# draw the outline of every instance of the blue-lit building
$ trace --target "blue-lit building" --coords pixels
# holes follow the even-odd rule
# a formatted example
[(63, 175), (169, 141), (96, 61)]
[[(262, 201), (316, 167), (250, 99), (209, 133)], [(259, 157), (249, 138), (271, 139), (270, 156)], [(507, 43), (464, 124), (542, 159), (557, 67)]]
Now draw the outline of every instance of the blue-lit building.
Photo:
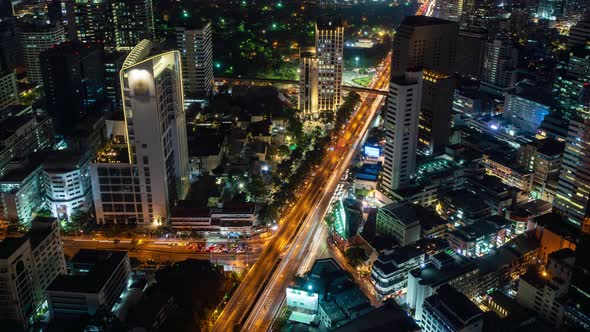
[(534, 134), (541, 124), (546, 115), (550, 113), (551, 100), (546, 97), (550, 94), (544, 92), (531, 84), (527, 82), (521, 82), (514, 88), (504, 93), (505, 98), (504, 113), (504, 118), (523, 132)]

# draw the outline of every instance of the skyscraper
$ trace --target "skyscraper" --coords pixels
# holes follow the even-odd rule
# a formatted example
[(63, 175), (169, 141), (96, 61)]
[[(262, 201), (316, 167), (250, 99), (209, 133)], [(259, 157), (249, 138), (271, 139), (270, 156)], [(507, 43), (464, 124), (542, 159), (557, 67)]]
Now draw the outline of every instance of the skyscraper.
[(450, 134), (451, 116), (455, 84), (455, 79), (448, 75), (429, 70), (423, 70), (423, 77), (420, 116), (419, 117), (419, 148), (420, 152), (426, 155), (438, 155), (444, 153), (445, 147), (448, 143)]
[(443, 19), (458, 22), (460, 21), (463, 11), (464, 4), (464, 0), (449, 0), (445, 1), (438, 1), (435, 3), (434, 16)]
[(572, 47), (569, 59), (558, 62), (557, 67), (556, 74), (553, 85), (553, 95), (557, 104), (557, 108), (565, 119), (567, 119), (578, 116), (585, 118), (590, 118), (590, 103), (587, 101), (590, 96), (590, 88), (587, 83), (590, 82), (590, 49), (577, 45)]
[(392, 74), (397, 77), (407, 70), (424, 69), (424, 79), (422, 85), (420, 112), (420, 140), (421, 152), (430, 155), (441, 151), (448, 142), (448, 137), (450, 129), (450, 114), (452, 106), (454, 87), (454, 81), (449, 75), (454, 72), (458, 32), (458, 23), (441, 19), (424, 16), (407, 16), (397, 30), (393, 43)]
[(390, 83), (389, 92), (389, 102), (384, 114), (384, 128), (386, 132), (386, 143), (384, 151), (384, 157), (382, 191), (387, 194), (400, 188), (409, 183), (411, 177), (415, 171), (416, 153), (418, 138), (418, 121), (422, 90), (422, 71), (407, 72), (402, 76), (393, 76)]
[[(136, 222), (141, 225), (164, 223), (168, 221), (170, 210), (176, 200), (184, 198), (188, 190), (188, 158), (185, 115), (183, 101), (180, 51), (153, 52), (153, 44), (147, 40), (143, 40), (130, 52), (123, 65), (120, 76), (125, 122), (127, 127), (126, 146), (117, 147), (118, 158), (114, 158), (115, 152), (99, 151), (97, 160), (91, 165), (91, 173), (94, 201), (98, 223), (121, 223)], [(122, 183), (123, 185), (104, 185), (107, 183)]]
[(456, 71), (461, 74), (472, 76), (479, 78), (481, 73), (484, 51), (488, 34), (486, 29), (479, 27), (468, 27), (460, 30), (458, 35), (457, 52)]
[(577, 24), (571, 27), (569, 33), (567, 42), (567, 46), (571, 48), (571, 47), (578, 46), (585, 47), (590, 39), (590, 11), (587, 11), (583, 16), (582, 20), (578, 21)]
[(23, 24), (20, 28), (19, 35), (20, 43), (25, 65), (27, 70), (27, 76), (30, 81), (34, 83), (42, 83), (42, 77), (39, 54), (53, 46), (66, 41), (64, 28), (61, 24), (47, 21), (35, 21), (34, 23), (28, 24)]
[(567, 139), (562, 161), (556, 196), (553, 203), (555, 210), (566, 218), (566, 221), (578, 227), (582, 227), (584, 220), (590, 216), (590, 120), (581, 120), (575, 119), (570, 121)]
[(318, 109), (318, 86), (319, 66), (319, 62), (315, 52), (314, 48), (305, 48), (300, 50), (299, 62), (300, 60), (299, 69), (299, 93), (298, 104), (299, 108), (305, 116), (312, 115), (317, 115)]
[(315, 35), (316, 53), (319, 63), (318, 108), (321, 112), (325, 110), (334, 111), (341, 105), (342, 99), (341, 95), (343, 66), (344, 28), (342, 19), (331, 16), (322, 16), (316, 23), (315, 28)]
[(212, 32), (210, 22), (203, 22), (196, 26), (193, 19), (189, 22), (184, 22), (183, 26), (176, 27), (176, 33), (177, 49), (181, 52), (183, 84), (185, 101), (207, 98), (211, 96), (213, 91), (213, 75)]
[(111, 48), (114, 47), (114, 32), (109, 11), (110, 6), (108, 0), (76, 0), (74, 6), (76, 26), (77, 37), (80, 42), (91, 43), (97, 43), (102, 45), (107, 48)]
[(392, 68), (392, 75), (402, 75), (406, 70), (414, 68), (431, 70), (445, 74), (452, 74), (454, 70), (457, 46), (458, 24), (454, 22), (436, 18), (424, 16), (407, 16), (403, 21), (396, 31), (393, 43)]
[(98, 111), (105, 98), (105, 88), (103, 54), (102, 49), (95, 44), (72, 43), (68, 42), (51, 48), (41, 53), (40, 59), (48, 113), (53, 117), (57, 133), (65, 135), (72, 133), (76, 126), (87, 114)]
[(518, 58), (518, 51), (509, 39), (505, 38), (487, 41), (484, 52), (484, 57), (481, 75), (481, 80), (482, 84), (490, 86), (493, 88), (502, 90), (514, 85), (515, 74), (515, 70), (517, 66)]
[(16, 18), (12, 17), (0, 17), (0, 71), (11, 71), (23, 64), (22, 55), (19, 43), (19, 38), (16, 25)]
[(537, 9), (536, 16), (540, 18), (547, 19), (553, 19), (553, 20), (562, 16), (564, 11), (565, 4), (566, 0), (539, 0), (537, 5)]
[(115, 35), (115, 45), (118, 50), (130, 50), (135, 47), (138, 43), (144, 39), (152, 40), (154, 37), (154, 20), (153, 15), (152, 0), (112, 0), (112, 23), (114, 27)]

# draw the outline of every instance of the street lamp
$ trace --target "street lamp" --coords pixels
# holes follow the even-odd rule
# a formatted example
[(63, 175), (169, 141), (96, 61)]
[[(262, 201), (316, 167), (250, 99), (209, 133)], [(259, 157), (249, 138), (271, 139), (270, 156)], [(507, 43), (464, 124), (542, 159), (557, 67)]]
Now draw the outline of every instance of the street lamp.
[(355, 57), (356, 66), (358, 69), (360, 58), (359, 56), (358, 56)]

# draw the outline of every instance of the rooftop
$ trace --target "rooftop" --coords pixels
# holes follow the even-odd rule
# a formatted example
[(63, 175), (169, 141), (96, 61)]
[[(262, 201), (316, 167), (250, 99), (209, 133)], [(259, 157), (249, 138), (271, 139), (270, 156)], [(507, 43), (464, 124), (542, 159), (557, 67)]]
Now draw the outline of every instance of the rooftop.
[(339, 27), (343, 27), (343, 22), (341, 18), (336, 16), (329, 15), (326, 15), (319, 17), (317, 21), (316, 20), (316, 25), (319, 30), (327, 30), (334, 29)]
[(424, 306), (436, 311), (439, 315), (444, 317), (448, 323), (450, 323), (454, 329), (452, 330), (459, 330), (465, 326), (469, 325), (474, 320), (480, 318), (483, 313), (481, 309), (467, 298), (466, 296), (449, 285), (443, 285), (437, 290), (437, 294), (431, 296), (425, 299)]
[(395, 332), (403, 332), (418, 331), (419, 327), (416, 323), (400, 306), (396, 304), (394, 300), (389, 300), (384, 303), (384, 305), (335, 329), (334, 332), (376, 331), (391, 330), (394, 325), (395, 327)]
[(75, 265), (88, 265), (91, 269), (86, 273), (71, 275), (60, 275), (54, 280), (48, 288), (48, 291), (82, 293), (98, 293), (105, 285), (114, 272), (127, 257), (127, 252), (119, 251), (96, 250), (88, 249), (81, 249), (74, 257), (71, 262)]
[(28, 238), (23, 236), (24, 237), (7, 237), (3, 239), (0, 243), (0, 259), (7, 259), (28, 240)]
[(94, 163), (129, 163), (129, 158), (127, 145), (117, 145), (109, 143), (98, 151)]
[(454, 24), (458, 24), (455, 22), (446, 20), (438, 18), (427, 16), (420, 15), (418, 16), (415, 15), (411, 16), (406, 16), (400, 25), (411, 26), (428, 26), (433, 25)]
[(12, 116), (5, 119), (0, 122), (0, 142), (7, 139), (16, 133), (16, 131), (28, 123), (35, 120), (35, 116), (31, 115), (25, 115), (21, 116)]
[[(420, 283), (432, 286), (433, 287), (443, 284), (452, 279), (469, 271), (475, 270), (477, 266), (473, 260), (458, 254), (446, 255), (450, 259), (443, 263), (440, 269), (436, 267), (434, 262), (432, 261), (428, 263), (423, 267), (415, 269), (409, 272), (415, 277), (421, 279)], [(435, 258), (442, 253), (440, 253), (432, 257)]]
[(401, 204), (397, 203), (392, 203), (381, 208), (380, 211), (386, 211), (393, 216), (403, 223), (407, 225), (413, 224), (419, 221), (418, 217), (412, 204), (404, 203)]

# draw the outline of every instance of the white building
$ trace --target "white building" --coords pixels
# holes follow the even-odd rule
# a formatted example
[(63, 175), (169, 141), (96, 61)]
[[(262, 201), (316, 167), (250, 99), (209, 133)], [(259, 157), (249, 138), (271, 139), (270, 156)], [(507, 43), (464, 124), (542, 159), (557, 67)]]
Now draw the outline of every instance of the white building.
[(318, 110), (322, 111), (326, 110), (333, 111), (338, 109), (342, 102), (342, 98), (341, 94), (343, 65), (344, 29), (342, 20), (331, 16), (323, 16), (316, 22), (315, 31), (315, 36), (316, 54), (319, 60)]
[(497, 89), (505, 89), (511, 87), (514, 83), (518, 58), (518, 51), (512, 43), (512, 42), (506, 39), (495, 39), (497, 40), (488, 41), (485, 46), (483, 64), (481, 74), (481, 83)]
[(384, 116), (384, 127), (386, 131), (386, 143), (384, 151), (384, 157), (382, 191), (389, 193), (398, 189), (409, 183), (411, 177), (415, 170), (417, 145), (418, 141), (418, 125), (422, 88), (422, 72), (406, 72), (404, 76), (391, 78), (389, 93), (389, 101)]
[(45, 192), (45, 201), (52, 214), (60, 220), (71, 221), (71, 217), (78, 211), (83, 212), (87, 211), (92, 204), (92, 199), (91, 182), (89, 170), (90, 159), (91, 155), (88, 153), (78, 153), (63, 150), (63, 151), (53, 151), (43, 163), (43, 180)]
[(15, 105), (19, 104), (19, 95), (17, 87), (16, 79), (16, 75), (14, 71), (6, 73), (0, 73), (0, 110), (1, 110), (11, 105)]
[(189, 183), (189, 174), (186, 123), (183, 100), (180, 53), (176, 51), (152, 54), (153, 44), (148, 40), (143, 40), (130, 52), (123, 65), (120, 76), (127, 131), (126, 144), (108, 147), (109, 151), (99, 151), (97, 159), (91, 166), (91, 176), (97, 223), (136, 222), (141, 225), (165, 223), (169, 220), (171, 206), (187, 194)]
[(20, 44), (29, 81), (36, 83), (43, 83), (39, 54), (44, 51), (53, 46), (66, 41), (65, 31), (63, 26), (59, 23), (48, 22), (36, 22), (33, 24), (21, 25), (19, 35)]
[(213, 92), (213, 61), (212, 30), (210, 21), (198, 26), (188, 26), (176, 27), (176, 35), (177, 49), (181, 52), (183, 85), (184, 89), (184, 97), (186, 102), (196, 99), (203, 99), (211, 96)]
[(317, 115), (318, 109), (319, 60), (314, 49), (302, 49), (300, 52), (299, 62), (300, 60), (299, 71), (299, 91), (298, 106), (300, 111), (305, 115)]
[(67, 273), (63, 251), (62, 240), (56, 218), (49, 218), (37, 217), (32, 223), (31, 231), (25, 236), (6, 238), (0, 242), (0, 300), (0, 320), (9, 320), (14, 321), (24, 329), (30, 326), (35, 316), (45, 300), (45, 290), (58, 275)]

